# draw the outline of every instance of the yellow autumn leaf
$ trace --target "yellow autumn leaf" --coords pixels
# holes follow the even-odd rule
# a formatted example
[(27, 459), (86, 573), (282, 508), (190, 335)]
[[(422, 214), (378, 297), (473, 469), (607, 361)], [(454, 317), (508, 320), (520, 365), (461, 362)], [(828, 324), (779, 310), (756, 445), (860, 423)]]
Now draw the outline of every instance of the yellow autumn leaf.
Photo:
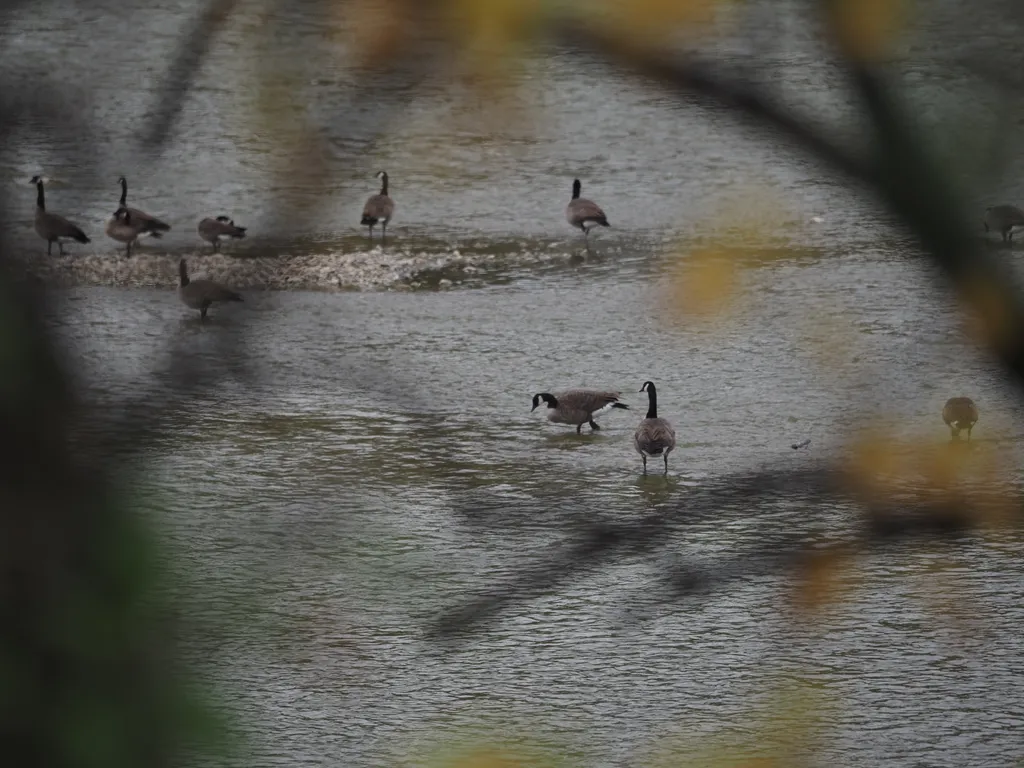
[(903, 0), (831, 0), (828, 5), (832, 31), (841, 47), (849, 56), (861, 60), (872, 60), (882, 58), (891, 52), (895, 41), (902, 27), (906, 10)]
[(351, 0), (346, 3), (335, 3), (331, 7), (338, 16), (336, 28), (342, 32), (341, 41), (347, 48), (356, 66), (376, 66), (386, 64), (397, 56), (410, 38), (410, 16), (414, 10), (409, 4), (409, 0)]
[(979, 343), (998, 348), (1012, 342), (1018, 330), (1013, 321), (1013, 314), (1003, 287), (993, 283), (989, 277), (974, 276), (968, 278), (961, 283), (960, 294), (966, 305), (966, 311), (968, 331)]
[(833, 547), (808, 553), (804, 559), (797, 583), (795, 598), (795, 604), (798, 610), (807, 611), (814, 611), (830, 603), (836, 602), (843, 586), (843, 578), (852, 561), (848, 553), (841, 549)]
[(448, 11), (456, 41), (469, 56), (471, 61), (483, 70), (483, 74), (492, 74), (498, 63), (518, 46), (526, 42), (541, 20), (544, 7), (542, 0), (448, 0)]
[(722, 6), (727, 4), (722, 0), (633, 0), (629, 3), (618, 0), (602, 0), (602, 2), (580, 4), (585, 10), (588, 20), (596, 19), (617, 35), (634, 39), (643, 39), (656, 44), (674, 36), (687, 33), (707, 25), (715, 20)]
[(451, 768), (524, 768), (527, 764), (517, 758), (490, 748), (485, 748), (459, 757), (449, 764)]
[(767, 692), (760, 706), (736, 718), (734, 724), (725, 723), (717, 733), (695, 738), (692, 728), (683, 725), (677, 733), (664, 738), (636, 764), (656, 768), (684, 768), (689, 765), (705, 768), (781, 768), (804, 763), (803, 756), (816, 747), (830, 703), (822, 694), (822, 688), (800, 680)]
[(709, 247), (693, 250), (674, 270), (669, 281), (667, 304), (670, 311), (684, 318), (705, 318), (721, 313), (730, 307), (738, 282), (737, 275), (736, 254), (726, 248)]
[(892, 435), (883, 432), (876, 431), (863, 433), (851, 447), (847, 470), (855, 490), (871, 502), (885, 502), (889, 500), (912, 479), (912, 468), (907, 448), (904, 444)]
[(848, 468), (851, 490), (874, 507), (873, 513), (894, 517), (917, 510), (926, 510), (936, 523), (1001, 525), (1014, 518), (1020, 506), (1020, 494), (1005, 483), (1005, 479), (1018, 473), (998, 452), (981, 449), (971, 449), (970, 444), (958, 441), (936, 442), (925, 440), (900, 440), (879, 431), (857, 441), (851, 449)]

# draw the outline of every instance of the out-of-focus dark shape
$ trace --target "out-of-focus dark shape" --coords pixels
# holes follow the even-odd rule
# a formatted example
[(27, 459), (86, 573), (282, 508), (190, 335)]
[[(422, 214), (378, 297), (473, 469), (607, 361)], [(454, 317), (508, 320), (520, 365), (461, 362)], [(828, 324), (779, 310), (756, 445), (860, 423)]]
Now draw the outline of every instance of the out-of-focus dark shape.
[(986, 232), (994, 230), (1000, 234), (1004, 242), (1012, 242), (1013, 229), (1018, 226), (1024, 226), (1024, 211), (1012, 205), (998, 205), (986, 209), (984, 219), (984, 227)]

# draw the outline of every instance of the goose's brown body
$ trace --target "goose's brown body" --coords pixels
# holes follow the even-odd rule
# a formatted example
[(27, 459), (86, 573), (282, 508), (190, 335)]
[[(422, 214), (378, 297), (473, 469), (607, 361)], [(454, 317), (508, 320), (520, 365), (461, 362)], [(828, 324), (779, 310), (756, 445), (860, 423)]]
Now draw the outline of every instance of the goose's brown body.
[(676, 437), (672, 425), (666, 419), (658, 417), (657, 410), (657, 397), (655, 385), (650, 380), (642, 385), (640, 392), (647, 391), (649, 396), (649, 408), (645, 419), (640, 422), (634, 434), (634, 444), (635, 448), (642, 458), (644, 475), (647, 473), (647, 457), (663, 457), (666, 475), (668, 471), (668, 456), (674, 449), (676, 445)]
[(944, 422), (950, 427), (952, 438), (958, 438), (961, 430), (966, 430), (968, 439), (970, 440), (971, 432), (979, 417), (979, 411), (973, 401), (967, 397), (955, 397), (948, 400), (943, 409), (942, 415)]
[(34, 229), (40, 237), (47, 241), (48, 245), (47, 255), (51, 255), (52, 243), (57, 242), (59, 249), (59, 254), (63, 254), (63, 240), (72, 240), (82, 243), (89, 243), (90, 239), (85, 234), (82, 229), (62, 216), (46, 211), (44, 187), (44, 178), (37, 176), (30, 181), (37, 187), (37, 202), (34, 220)]
[(594, 431), (601, 428), (593, 421), (594, 417), (613, 408), (628, 409), (627, 405), (619, 402), (620, 392), (583, 389), (574, 389), (556, 393), (539, 393), (533, 396), (533, 411), (543, 402), (547, 404), (547, 419), (554, 423), (576, 425), (579, 434), (584, 424), (589, 424)]
[(196, 229), (202, 239), (213, 244), (215, 252), (219, 248), (221, 238), (233, 238), (238, 239), (246, 237), (246, 228), (238, 226), (228, 217), (223, 215), (215, 218), (205, 218), (200, 221)]
[(216, 282), (204, 279), (192, 280), (188, 276), (186, 259), (181, 259), (179, 263), (179, 272), (180, 282), (178, 290), (180, 298), (185, 305), (193, 309), (198, 309), (201, 314), (201, 319), (205, 319), (208, 310), (211, 305), (218, 302), (233, 301), (243, 301), (242, 295)]

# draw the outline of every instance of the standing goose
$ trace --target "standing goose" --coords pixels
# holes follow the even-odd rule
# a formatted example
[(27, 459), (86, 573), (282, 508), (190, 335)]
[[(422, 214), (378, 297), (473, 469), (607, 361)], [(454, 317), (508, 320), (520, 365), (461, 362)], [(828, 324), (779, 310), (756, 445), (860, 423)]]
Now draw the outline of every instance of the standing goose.
[(606, 227), (610, 226), (602, 209), (591, 200), (580, 197), (581, 189), (581, 183), (579, 179), (574, 179), (572, 190), (572, 198), (566, 209), (566, 218), (571, 226), (580, 228), (584, 233), (586, 240), (589, 246), (588, 234), (590, 229), (598, 225)]
[(364, 207), (361, 224), (369, 227), (369, 235), (372, 242), (372, 228), (380, 221), (382, 233), (382, 244), (386, 236), (386, 227), (393, 215), (395, 205), (393, 200), (388, 195), (388, 175), (384, 170), (375, 175), (382, 180), (381, 192), (368, 198)]
[(197, 228), (198, 233), (202, 239), (213, 244), (214, 251), (218, 251), (220, 246), (220, 239), (225, 237), (234, 238), (245, 238), (247, 228), (236, 226), (229, 217), (221, 215), (215, 219), (205, 218), (200, 221)]
[(1024, 211), (1017, 207), (1010, 205), (999, 205), (985, 209), (984, 228), (987, 233), (992, 228), (1000, 233), (1003, 241), (1012, 243), (1013, 228), (1017, 226), (1024, 226)]
[(118, 182), (122, 189), (119, 204), (119, 210), (124, 209), (130, 214), (130, 219), (139, 229), (139, 236), (162, 237), (163, 233), (170, 230), (170, 225), (140, 210), (128, 207), (126, 203), (127, 193), (127, 182), (125, 176), (120, 176)]
[(136, 242), (142, 230), (142, 224), (135, 219), (130, 209), (119, 208), (108, 222), (105, 229), (106, 234), (113, 239), (126, 244), (126, 256), (131, 257), (132, 247)]
[(45, 205), (44, 182), (49, 181), (44, 177), (36, 175), (29, 182), (37, 186), (37, 199), (34, 223), (35, 230), (48, 244), (47, 254), (51, 255), (53, 242), (58, 242), (59, 254), (63, 256), (63, 239), (74, 240), (81, 243), (90, 243), (89, 239), (80, 228), (61, 216), (46, 211)]
[(182, 258), (179, 262), (180, 285), (178, 290), (179, 296), (184, 304), (193, 309), (198, 309), (201, 314), (201, 320), (205, 320), (208, 309), (214, 302), (235, 301), (243, 301), (242, 296), (218, 283), (206, 279), (190, 280), (188, 275), (186, 259)]
[(966, 428), (968, 441), (970, 441), (971, 431), (979, 417), (979, 410), (969, 397), (955, 397), (948, 400), (943, 408), (942, 417), (947, 426), (951, 428), (951, 435), (953, 439), (958, 439), (961, 430)]
[(666, 476), (668, 472), (668, 455), (674, 448), (676, 444), (675, 433), (670, 423), (657, 415), (657, 397), (655, 385), (650, 381), (645, 381), (639, 392), (647, 391), (649, 396), (649, 406), (646, 418), (639, 423), (634, 435), (634, 444), (643, 461), (644, 474), (647, 475), (647, 458), (661, 456), (664, 461)]
[(615, 408), (628, 409), (628, 405), (619, 402), (620, 393), (611, 391), (601, 391), (582, 389), (574, 389), (554, 394), (548, 393), (538, 393), (533, 396), (531, 412), (543, 401), (547, 404), (547, 417), (550, 422), (577, 425), (577, 434), (581, 433), (582, 425), (589, 424), (593, 432), (601, 428), (594, 422), (593, 418)]

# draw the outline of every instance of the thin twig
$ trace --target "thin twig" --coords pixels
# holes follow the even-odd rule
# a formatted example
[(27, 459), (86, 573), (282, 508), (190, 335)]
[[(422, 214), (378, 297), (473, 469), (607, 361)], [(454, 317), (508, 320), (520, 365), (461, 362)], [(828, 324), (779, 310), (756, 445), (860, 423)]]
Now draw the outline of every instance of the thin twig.
[(880, 182), (869, 157), (860, 157), (813, 128), (810, 120), (774, 100), (756, 86), (721, 76), (710, 63), (693, 59), (669, 58), (654, 52), (633, 46), (593, 29), (571, 24), (562, 24), (557, 37), (566, 44), (598, 54), (674, 92), (697, 97), (710, 104), (731, 109), (735, 119), (775, 131), (778, 136), (852, 178), (872, 186)]

